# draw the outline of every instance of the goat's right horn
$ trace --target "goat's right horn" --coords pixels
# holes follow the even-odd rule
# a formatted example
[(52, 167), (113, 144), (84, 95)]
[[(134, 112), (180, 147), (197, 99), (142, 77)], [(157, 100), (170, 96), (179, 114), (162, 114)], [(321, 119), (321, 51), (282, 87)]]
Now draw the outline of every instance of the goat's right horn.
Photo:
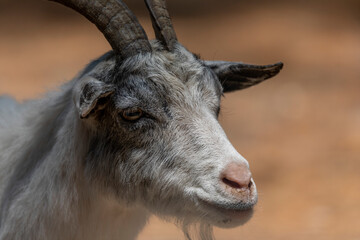
[(135, 16), (121, 0), (49, 0), (52, 1), (57, 2), (69, 7), (80, 13), (97, 26), (97, 27), (103, 34), (115, 52), (122, 58), (129, 57), (141, 52), (147, 52), (151, 51), (151, 46), (145, 32)]
[(153, 26), (155, 33), (157, 39), (160, 40), (167, 49), (167, 50), (172, 51), (177, 40), (176, 34), (174, 29), (168, 12), (166, 6), (165, 0), (145, 0), (146, 5), (150, 13)]

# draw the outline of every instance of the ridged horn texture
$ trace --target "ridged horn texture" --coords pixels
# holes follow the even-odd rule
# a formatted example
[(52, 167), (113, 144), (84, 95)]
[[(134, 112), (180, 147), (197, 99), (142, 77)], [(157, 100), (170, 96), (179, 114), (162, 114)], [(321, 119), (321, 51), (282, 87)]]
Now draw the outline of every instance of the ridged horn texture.
[(163, 45), (168, 49), (166, 50), (172, 51), (177, 40), (176, 34), (174, 29), (168, 12), (166, 6), (165, 0), (145, 0), (146, 5), (150, 13), (153, 26), (155, 33), (157, 39), (163, 43)]
[(73, 9), (84, 16), (97, 26), (97, 27), (103, 34), (115, 52), (123, 59), (137, 54), (141, 52), (151, 52), (151, 46), (145, 32), (135, 16), (125, 4), (120, 0), (49, 0), (52, 1), (57, 2)]

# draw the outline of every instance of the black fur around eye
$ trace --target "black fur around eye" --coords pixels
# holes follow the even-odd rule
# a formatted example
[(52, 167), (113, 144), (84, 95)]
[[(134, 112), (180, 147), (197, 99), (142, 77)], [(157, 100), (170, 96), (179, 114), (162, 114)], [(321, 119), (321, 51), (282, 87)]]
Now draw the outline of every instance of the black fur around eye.
[(120, 114), (122, 118), (127, 121), (134, 121), (132, 122), (139, 120), (143, 115), (143, 111), (139, 108), (130, 108), (123, 110)]

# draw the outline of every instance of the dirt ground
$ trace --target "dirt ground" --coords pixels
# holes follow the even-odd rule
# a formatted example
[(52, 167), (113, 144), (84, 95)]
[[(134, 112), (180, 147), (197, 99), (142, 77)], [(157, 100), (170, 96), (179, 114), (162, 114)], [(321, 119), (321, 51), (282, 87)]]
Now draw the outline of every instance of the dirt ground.
[[(315, 239), (320, 240), (360, 240), (360, 20), (359, 16), (346, 9), (335, 4), (331, 6), (302, 4), (267, 4), (243, 6), (241, 1), (225, 11), (208, 14), (173, 16), (179, 40), (186, 46), (205, 59), (242, 61), (251, 63), (266, 64), (283, 61), (285, 65), (279, 76), (253, 88), (226, 95), (223, 100), (220, 120), (232, 143), (249, 162), (259, 191), (259, 201), (253, 219), (244, 226), (233, 229), (216, 229), (215, 234), (218, 240), (258, 239), (279, 240)], [(91, 60), (108, 50), (109, 46), (97, 29), (83, 19), (67, 11), (65, 21), (59, 17), (46, 20), (40, 14), (19, 14), (3, 11), (0, 17), (0, 94), (10, 94), (20, 100), (38, 97), (71, 78)], [(140, 236), (138, 240), (172, 240), (183, 239), (182, 233), (172, 225), (153, 218)], [(154, 36), (148, 18), (144, 15), (140, 19), (150, 36)]]

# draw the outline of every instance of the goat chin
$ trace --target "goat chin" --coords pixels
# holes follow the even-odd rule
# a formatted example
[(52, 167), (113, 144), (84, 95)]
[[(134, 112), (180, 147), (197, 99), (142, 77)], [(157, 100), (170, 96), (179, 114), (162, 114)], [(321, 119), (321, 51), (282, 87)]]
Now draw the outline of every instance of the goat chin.
[(231, 228), (244, 224), (250, 219), (252, 215), (252, 211), (246, 211), (246, 217), (244, 213), (244, 217), (240, 220), (234, 221), (228, 220), (225, 222), (217, 222), (216, 224), (212, 224), (203, 222), (192, 222), (182, 221), (178, 223), (184, 234), (186, 240), (213, 240), (215, 239), (213, 233), (213, 226), (219, 227), (222, 228)]
[(212, 224), (218, 227), (225, 228), (232, 228), (243, 225), (244, 224), (250, 220), (253, 215), (254, 210), (252, 209), (248, 210), (247, 210), (240, 213), (237, 213), (237, 215), (231, 218), (225, 219), (221, 221), (219, 221), (215, 224)]
[(209, 223), (201, 222), (188, 222), (186, 221), (180, 222), (180, 226), (184, 234), (185, 238), (185, 239), (190, 240), (214, 240), (213, 227), (214, 226), (222, 228), (232, 228), (241, 225), (245, 224), (252, 216), (253, 211), (251, 210), (250, 210), (243, 214), (245, 215), (240, 219), (242, 220), (232, 221), (233, 220), (220, 221), (213, 224)]
[(186, 240), (214, 240), (215, 238), (213, 232), (213, 227), (226, 228), (233, 228), (244, 224), (251, 219), (254, 211), (253, 208), (245, 211), (239, 212), (235, 214), (230, 218), (225, 218), (221, 220), (215, 220), (220, 218), (214, 216), (210, 218), (209, 216), (208, 216), (201, 219), (188, 217), (180, 218), (173, 218), (161, 216), (159, 217), (165, 221), (173, 223), (181, 229), (183, 233)]

